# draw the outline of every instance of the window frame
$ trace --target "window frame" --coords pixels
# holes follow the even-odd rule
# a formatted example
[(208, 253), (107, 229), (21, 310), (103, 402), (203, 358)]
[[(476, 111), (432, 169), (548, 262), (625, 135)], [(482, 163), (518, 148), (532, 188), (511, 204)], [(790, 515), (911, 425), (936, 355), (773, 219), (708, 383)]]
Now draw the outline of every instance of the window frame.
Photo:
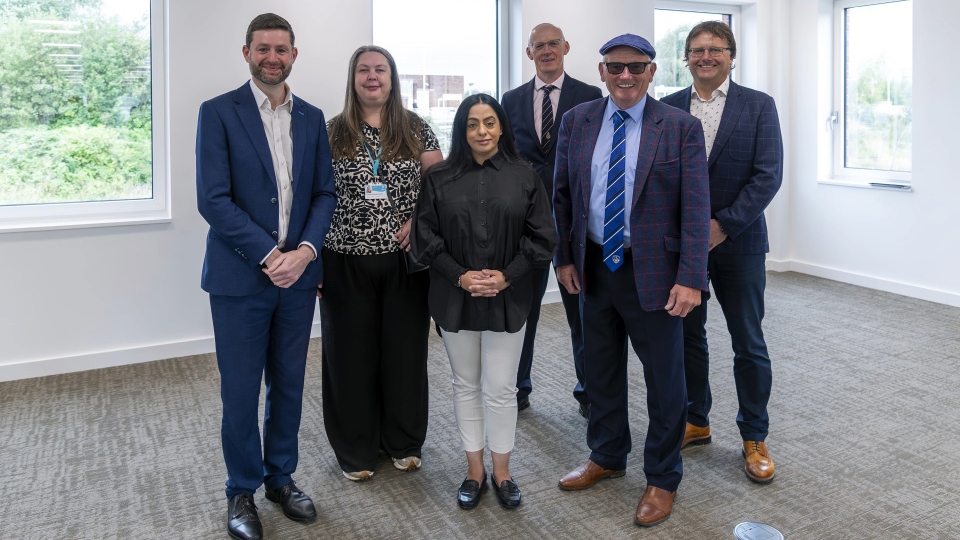
[[(730, 26), (738, 45), (738, 49), (742, 49), (742, 13), (741, 4), (729, 3), (725, 1), (712, 2), (679, 0), (655, 0), (654, 5), (654, 10), (680, 11), (698, 13), (719, 13), (729, 15), (731, 20)], [(743, 77), (742, 69), (739, 62), (735, 60), (735, 69), (731, 70), (730, 81), (741, 81)]]
[(845, 91), (847, 84), (845, 76), (846, 66), (846, 41), (844, 33), (846, 25), (846, 9), (901, 2), (910, 2), (912, 7), (912, 0), (834, 0), (833, 11), (833, 106), (826, 122), (831, 132), (831, 155), (832, 161), (831, 172), (833, 181), (880, 188), (910, 191), (912, 183), (912, 161), (910, 171), (892, 171), (847, 167), (845, 163), (846, 141), (846, 106)]
[(153, 186), (151, 199), (133, 199), (110, 201), (89, 201), (0, 206), (0, 233), (116, 226), (168, 222), (172, 220), (170, 200), (169, 157), (168, 153), (169, 143), (167, 108), (167, 66), (166, 55), (168, 8), (167, 0), (150, 0), (152, 155)]

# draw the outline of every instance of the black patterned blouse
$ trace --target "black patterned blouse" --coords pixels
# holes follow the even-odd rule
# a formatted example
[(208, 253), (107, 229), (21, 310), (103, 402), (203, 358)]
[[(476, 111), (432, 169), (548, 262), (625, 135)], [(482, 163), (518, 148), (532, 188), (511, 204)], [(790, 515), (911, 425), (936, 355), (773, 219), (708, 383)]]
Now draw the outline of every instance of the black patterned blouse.
[[(375, 181), (371, 159), (362, 142), (358, 142), (354, 159), (333, 159), (337, 199), (337, 206), (324, 246), (335, 252), (354, 255), (367, 255), (388, 253), (401, 250), (399, 243), (393, 236), (399, 229), (401, 224), (410, 218), (419, 195), (421, 181), (419, 157), (380, 162), (380, 182), (385, 183), (399, 213), (399, 219), (387, 199), (365, 199), (366, 186)], [(438, 139), (425, 121), (417, 137), (423, 142), (423, 152), (440, 149)], [(380, 130), (363, 122), (362, 131), (374, 157), (380, 144)]]

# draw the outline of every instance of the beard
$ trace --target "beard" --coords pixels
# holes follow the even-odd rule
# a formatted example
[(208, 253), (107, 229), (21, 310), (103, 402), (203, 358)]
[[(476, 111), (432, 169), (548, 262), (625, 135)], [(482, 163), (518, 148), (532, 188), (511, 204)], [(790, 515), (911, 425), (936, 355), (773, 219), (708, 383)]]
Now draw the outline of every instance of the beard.
[(266, 75), (261, 65), (257, 65), (250, 63), (250, 69), (251, 75), (256, 79), (267, 85), (277, 85), (285, 81), (291, 72), (292, 68), (292, 64), (280, 69), (280, 73), (273, 77)]

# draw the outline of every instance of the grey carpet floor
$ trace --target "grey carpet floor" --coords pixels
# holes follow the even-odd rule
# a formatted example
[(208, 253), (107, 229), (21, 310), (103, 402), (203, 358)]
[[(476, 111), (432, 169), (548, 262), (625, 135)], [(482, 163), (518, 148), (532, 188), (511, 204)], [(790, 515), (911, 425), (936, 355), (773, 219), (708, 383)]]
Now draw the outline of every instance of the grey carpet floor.
[[(770, 485), (751, 484), (742, 473), (730, 347), (718, 304), (710, 302), (714, 444), (683, 451), (685, 474), (671, 520), (652, 529), (638, 529), (631, 522), (643, 486), (642, 443), (647, 423), (641, 367), (634, 357), (629, 371), (634, 445), (625, 478), (605, 481), (586, 491), (569, 493), (556, 489), (557, 479), (586, 459), (585, 425), (570, 394), (574, 375), (561, 305), (544, 306), (534, 363), (532, 407), (520, 414), (512, 471), (523, 492), (524, 504), (515, 512), (502, 511), (489, 491), (476, 511), (459, 511), (453, 495), (466, 470), (452, 411), (449, 368), (441, 341), (431, 335), (429, 364), (431, 408), (422, 471), (402, 473), (382, 459), (372, 481), (356, 484), (342, 477), (324, 433), (321, 409), (319, 339), (313, 342), (308, 363), (297, 482), (318, 504), (320, 519), (308, 525), (291, 522), (259, 492), (256, 497), (267, 538), (580, 538), (725, 539), (741, 521), (760, 521), (777, 527), (788, 539), (919, 538), (960, 538), (960, 437), (951, 430), (960, 409), (960, 309), (792, 273), (768, 273), (766, 333), (774, 368), (770, 445), (778, 476)], [(0, 472), (8, 491), (0, 512), (0, 538), (225, 538), (224, 470), (219, 446), (219, 382), (214, 355), (204, 355), (0, 384)]]

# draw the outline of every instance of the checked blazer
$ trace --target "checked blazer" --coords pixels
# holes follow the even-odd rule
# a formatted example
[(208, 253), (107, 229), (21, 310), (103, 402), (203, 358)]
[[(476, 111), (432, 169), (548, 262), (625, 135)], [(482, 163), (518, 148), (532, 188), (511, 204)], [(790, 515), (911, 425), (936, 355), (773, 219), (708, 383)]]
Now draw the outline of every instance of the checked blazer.
[[(639, 148), (626, 150), (638, 152), (634, 191), (628, 202), (632, 207), (629, 226), (635, 282), (641, 307), (646, 311), (663, 309), (673, 285), (677, 284), (706, 291), (708, 286), (706, 267), (709, 243), (709, 191), (703, 133), (700, 121), (688, 114), (663, 104), (648, 96), (643, 114)], [(558, 242), (554, 263), (556, 267), (574, 263), (583, 291), (589, 287), (591, 277), (584, 274), (584, 261), (587, 239), (587, 221), (590, 205), (592, 159), (608, 97), (576, 106), (563, 117), (558, 137), (554, 203)]]
[[(502, 100), (502, 105), (511, 124), (516, 146), (521, 158), (529, 162), (540, 177), (549, 195), (553, 193), (554, 168), (556, 155), (556, 144), (550, 144), (544, 152), (536, 133), (533, 101), (535, 78), (520, 86), (504, 93)], [(601, 98), (602, 94), (600, 88), (578, 81), (566, 73), (561, 89), (558, 106), (554, 113), (555, 120), (550, 132), (552, 141), (556, 141), (559, 130), (560, 120), (567, 111), (576, 105)]]
[[(770, 203), (781, 186), (783, 169), (783, 147), (776, 105), (771, 97), (761, 92), (738, 85), (731, 80), (716, 138), (708, 162), (710, 182), (711, 217), (717, 220), (728, 236), (726, 240), (714, 248), (713, 252), (733, 254), (756, 254), (769, 252), (768, 233), (763, 211)], [(687, 112), (690, 108), (692, 86), (663, 98), (662, 102)]]

